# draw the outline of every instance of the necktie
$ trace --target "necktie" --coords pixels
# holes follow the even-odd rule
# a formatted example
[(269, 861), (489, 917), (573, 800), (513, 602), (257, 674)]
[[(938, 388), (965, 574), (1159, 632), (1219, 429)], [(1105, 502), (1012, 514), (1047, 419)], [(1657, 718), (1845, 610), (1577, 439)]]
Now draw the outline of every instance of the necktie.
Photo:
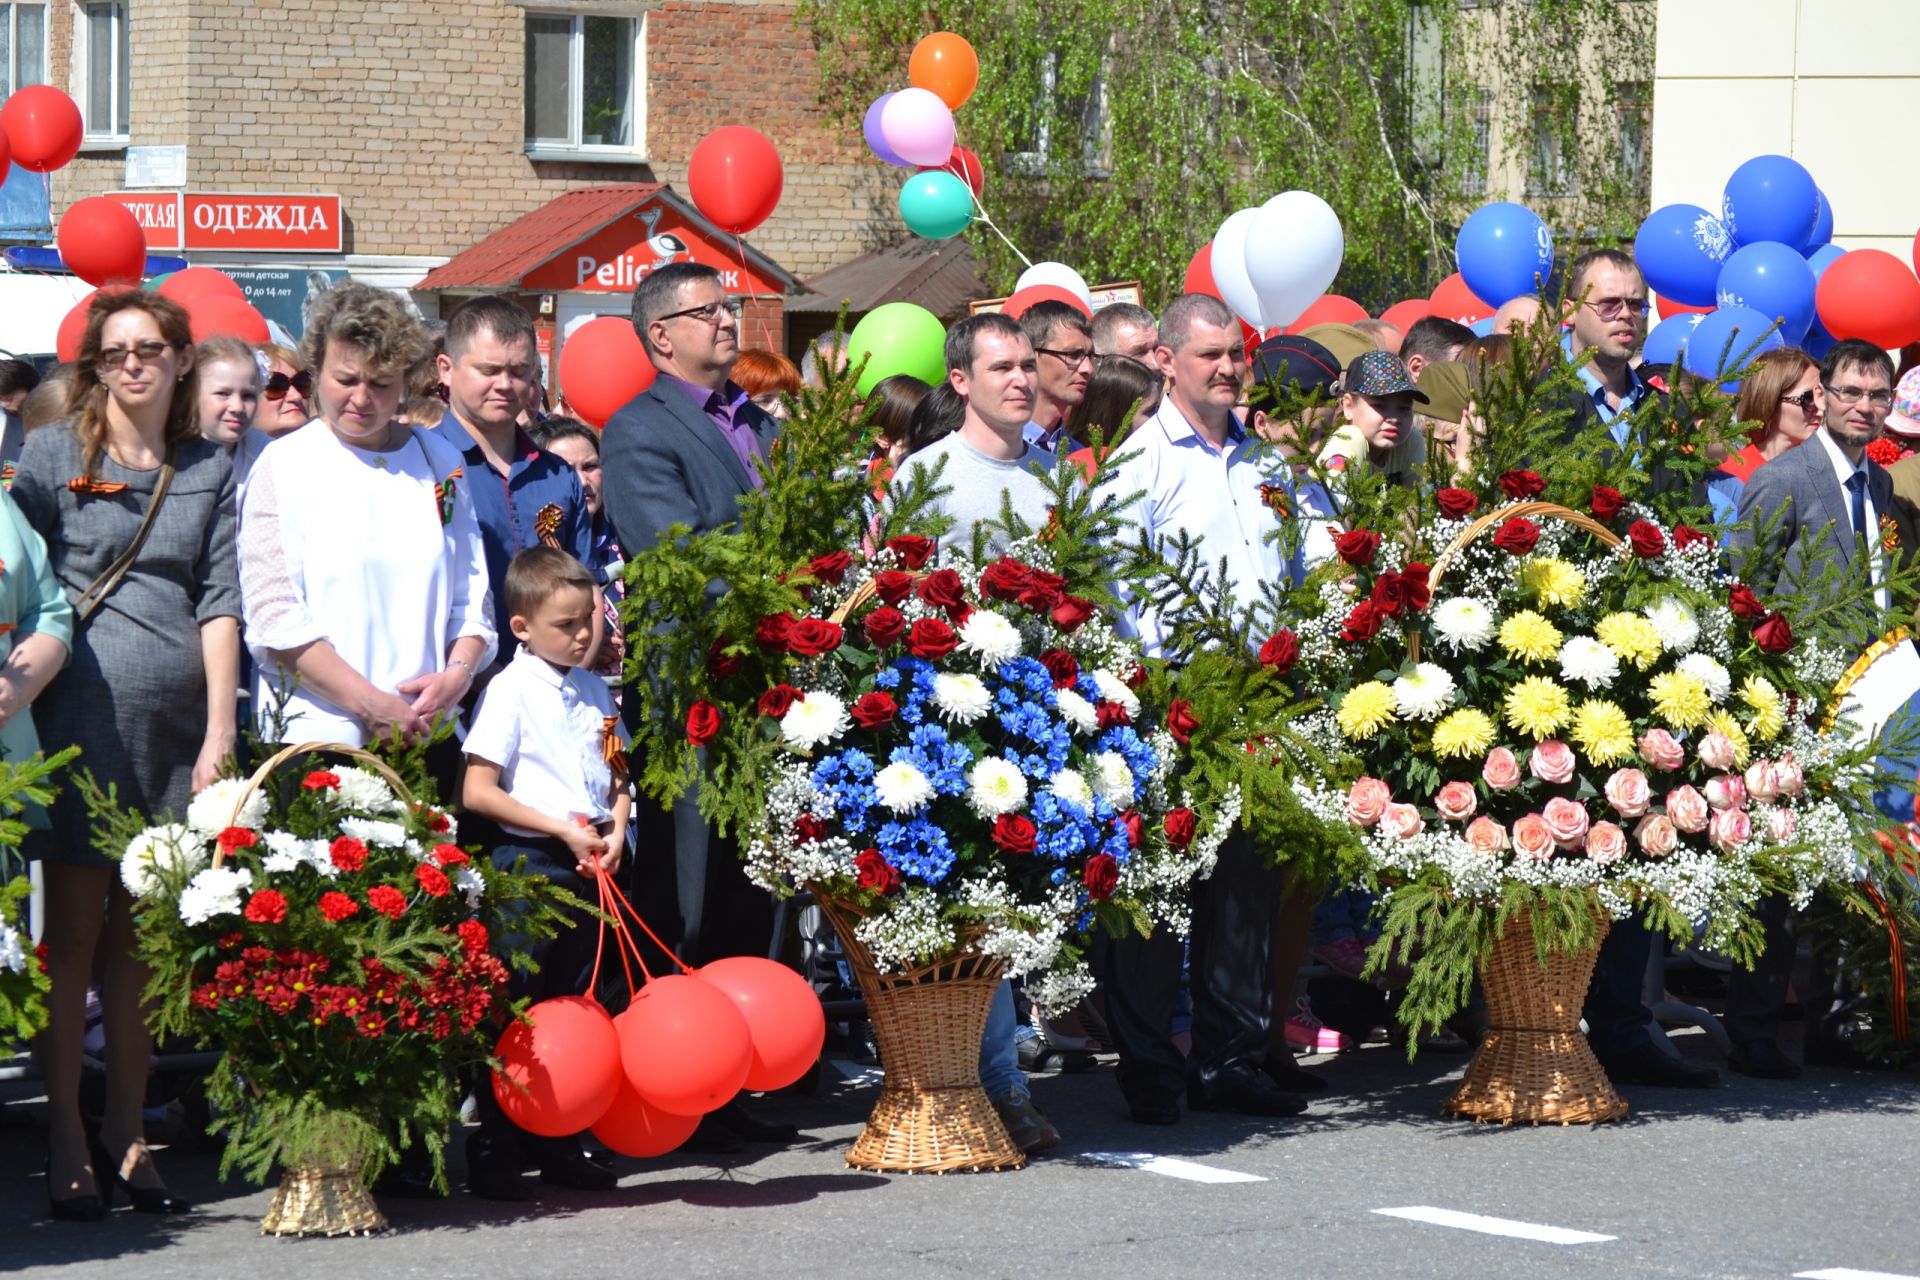
[(1866, 528), (1865, 493), (1867, 477), (1864, 471), (1856, 471), (1847, 479), (1846, 486), (1850, 493), (1851, 507), (1851, 520), (1856, 537), (1870, 542), (1869, 533)]

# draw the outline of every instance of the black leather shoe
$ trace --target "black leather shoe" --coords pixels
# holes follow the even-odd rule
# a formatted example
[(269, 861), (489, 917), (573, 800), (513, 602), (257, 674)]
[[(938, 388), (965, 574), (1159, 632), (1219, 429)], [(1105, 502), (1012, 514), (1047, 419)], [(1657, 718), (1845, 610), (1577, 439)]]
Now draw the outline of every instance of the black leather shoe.
[(1846, 1041), (1825, 1037), (1807, 1040), (1804, 1052), (1806, 1065), (1830, 1068), (1885, 1071), (1893, 1069), (1893, 1064), (1873, 1057)]
[(99, 1193), (86, 1193), (64, 1198), (56, 1198), (52, 1195), (51, 1160), (49, 1156), (46, 1166), (49, 1217), (57, 1221), (82, 1222), (96, 1222), (104, 1219), (106, 1207)]
[(1307, 1103), (1299, 1095), (1281, 1090), (1261, 1073), (1245, 1065), (1217, 1073), (1210, 1081), (1193, 1080), (1189, 1085), (1188, 1104), (1191, 1110), (1222, 1111), (1262, 1117), (1292, 1117), (1307, 1110)]
[(1702, 1067), (1671, 1057), (1649, 1042), (1626, 1054), (1610, 1059), (1601, 1059), (1601, 1064), (1612, 1083), (1619, 1085), (1632, 1085), (1675, 1088), (1710, 1088), (1718, 1083), (1718, 1074), (1714, 1069)]
[(699, 1154), (735, 1154), (744, 1150), (744, 1143), (710, 1114), (701, 1118), (693, 1135), (676, 1150)]
[(1728, 1054), (1727, 1063), (1729, 1069), (1737, 1073), (1755, 1078), (1786, 1080), (1801, 1076), (1801, 1068), (1793, 1062), (1770, 1040), (1757, 1040), (1735, 1046)]
[(164, 1187), (142, 1187), (134, 1185), (121, 1175), (118, 1163), (111, 1160), (103, 1147), (94, 1147), (93, 1157), (96, 1174), (105, 1170), (108, 1189), (103, 1197), (104, 1206), (110, 1207), (114, 1190), (125, 1194), (135, 1212), (157, 1215), (185, 1214), (192, 1211), (194, 1205), (190, 1201), (172, 1194)]
[(747, 1142), (771, 1144), (789, 1144), (800, 1140), (800, 1130), (795, 1126), (762, 1122), (749, 1115), (737, 1099), (711, 1113), (709, 1118), (732, 1135)]
[[(479, 1134), (467, 1139), (467, 1190), (478, 1198), (503, 1202), (522, 1202), (531, 1198), (521, 1174), (518, 1159), (502, 1143), (485, 1134)], [(375, 1192), (380, 1193), (381, 1186), (376, 1183)]]
[(1181, 1114), (1177, 1098), (1166, 1097), (1162, 1098), (1132, 1099), (1128, 1104), (1130, 1118), (1136, 1123), (1150, 1125), (1168, 1126), (1178, 1123)]
[(1289, 1058), (1277, 1059), (1270, 1054), (1262, 1065), (1262, 1071), (1278, 1088), (1285, 1092), (1301, 1094), (1323, 1092), (1329, 1087), (1328, 1082), (1316, 1073), (1300, 1067)]
[(540, 1178), (543, 1183), (575, 1190), (606, 1191), (616, 1187), (619, 1179), (614, 1171), (592, 1161), (576, 1145), (568, 1150), (559, 1150), (543, 1153), (540, 1168)]

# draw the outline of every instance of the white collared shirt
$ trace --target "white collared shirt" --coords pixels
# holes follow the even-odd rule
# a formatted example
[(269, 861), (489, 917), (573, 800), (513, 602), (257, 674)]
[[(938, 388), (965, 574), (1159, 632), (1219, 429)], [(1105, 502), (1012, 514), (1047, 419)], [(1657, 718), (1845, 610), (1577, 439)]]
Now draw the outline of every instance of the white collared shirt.
[[(1841, 491), (1841, 504), (1851, 522), (1851, 495), (1847, 488), (1848, 481), (1855, 473), (1870, 477), (1869, 462), (1864, 453), (1858, 466), (1850, 461), (1823, 427), (1813, 434), (1823, 448)], [(1872, 572), (1875, 580), (1879, 581), (1884, 569), (1879, 528), (1880, 513), (1874, 502), (1871, 483), (1864, 485), (1865, 530), (1850, 530), (1856, 537), (1864, 535), (1872, 560)], [(1890, 605), (1887, 589), (1883, 586), (1875, 591), (1876, 606), (1884, 612)]]
[[(612, 774), (602, 745), (610, 722), (624, 749), (629, 739), (618, 721), (606, 682), (582, 668), (558, 669), (522, 646), (512, 661), (488, 684), (462, 748), (466, 754), (499, 766), (501, 789), (518, 802), (552, 818), (584, 818), (596, 825), (612, 816)], [(506, 832), (527, 838), (542, 835), (503, 823)]]
[[(1209, 444), (1167, 395), (1154, 416), (1129, 436), (1119, 451), (1132, 455), (1118, 467), (1112, 490), (1116, 495), (1144, 494), (1122, 514), (1129, 525), (1145, 530), (1157, 544), (1184, 531), (1197, 544), (1205, 570), (1215, 574), (1223, 558), (1235, 602), (1243, 607), (1259, 599), (1266, 583), (1297, 582), (1303, 574), (1297, 553), (1289, 564), (1278, 541), (1269, 537), (1280, 518), (1268, 497), (1282, 495), (1289, 508), (1294, 500), (1290, 475), (1280, 455), (1247, 433), (1237, 419), (1233, 420), (1224, 450)], [(1136, 605), (1132, 615), (1147, 654), (1159, 656), (1165, 639), (1158, 617)]]

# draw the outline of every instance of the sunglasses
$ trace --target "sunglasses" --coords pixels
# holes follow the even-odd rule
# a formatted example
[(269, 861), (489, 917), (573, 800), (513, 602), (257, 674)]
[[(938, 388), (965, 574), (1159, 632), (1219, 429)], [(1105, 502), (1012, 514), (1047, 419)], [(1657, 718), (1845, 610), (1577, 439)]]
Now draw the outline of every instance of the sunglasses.
[(277, 402), (284, 399), (290, 389), (296, 392), (303, 398), (309, 398), (313, 383), (310, 371), (303, 370), (291, 376), (277, 372), (271, 374), (264, 384), (263, 393), (267, 400)]
[(1811, 414), (1817, 399), (1817, 393), (1810, 388), (1797, 396), (1785, 395), (1781, 396), (1782, 404), (1792, 404), (1798, 407), (1803, 414), (1807, 415)]

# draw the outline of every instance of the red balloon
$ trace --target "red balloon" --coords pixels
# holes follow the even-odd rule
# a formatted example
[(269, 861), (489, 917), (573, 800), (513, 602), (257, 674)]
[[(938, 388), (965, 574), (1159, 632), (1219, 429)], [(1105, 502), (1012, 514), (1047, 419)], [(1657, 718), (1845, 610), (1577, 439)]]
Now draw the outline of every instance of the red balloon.
[(1183, 283), (1183, 292), (1206, 294), (1218, 298), (1220, 294), (1211, 267), (1212, 246), (1210, 242), (1201, 246), (1194, 254), (1186, 271)]
[(77, 360), (88, 320), (88, 311), (92, 302), (102, 291), (97, 289), (90, 292), (78, 301), (61, 320), (56, 332), (56, 353), (60, 361), (69, 362)]
[(557, 364), (559, 388), (574, 414), (598, 429), (622, 407), (650, 386), (657, 373), (629, 319), (603, 315), (587, 322), (566, 337)]
[(982, 195), (984, 187), (984, 170), (976, 154), (968, 148), (956, 145), (945, 165), (920, 167), (919, 172), (938, 171), (951, 173), (965, 181), (977, 199)]
[(752, 1063), (743, 1087), (754, 1092), (783, 1088), (801, 1078), (817, 1062), (825, 1037), (825, 1014), (816, 992), (798, 972), (772, 960), (745, 956), (722, 959), (698, 969), (694, 976), (729, 995), (747, 1020), (752, 1046)]
[(125, 206), (107, 198), (95, 196), (76, 201), (61, 217), (55, 241), (64, 264), (76, 275), (97, 287), (108, 284), (137, 284), (144, 273), (146, 258), (145, 234), (132, 212)]
[(251, 344), (267, 343), (272, 335), (262, 314), (243, 298), (238, 299), (222, 294), (201, 294), (184, 300), (189, 316), (193, 340), (199, 342), (218, 336), (232, 337)]
[(205, 295), (218, 295), (246, 301), (246, 296), (241, 286), (225, 273), (213, 268), (189, 266), (171, 274), (161, 281), (156, 290), (159, 294), (184, 305), (194, 298)]
[(1243, 339), (1243, 349), (1249, 362), (1253, 361), (1255, 351), (1263, 340), (1262, 333), (1246, 322), (1235, 317), (1239, 324)]
[(1837, 339), (1862, 338), (1882, 348), (1897, 348), (1920, 339), (1920, 282), (1910, 268), (1893, 255), (1873, 248), (1848, 251), (1832, 263), (1820, 277), (1816, 291), (1816, 308), (1822, 325)]
[(732, 999), (717, 987), (681, 974), (653, 979), (637, 993), (628, 1008), (615, 1021), (626, 1078), (643, 1099), (654, 1107), (679, 1115), (701, 1115), (723, 1106), (739, 1092), (753, 1064), (753, 1043), (746, 1019)]
[(1715, 309), (1715, 304), (1697, 306), (1661, 295), (1656, 295), (1654, 301), (1655, 308), (1660, 319), (1665, 319), (1682, 314), (1707, 314)]
[[(11, 146), (4, 128), (0, 126), (0, 175), (6, 174), (11, 163)], [(0, 119), (4, 119), (4, 107), (0, 105)]]
[(1364, 307), (1350, 299), (1340, 295), (1324, 294), (1307, 307), (1294, 323), (1286, 328), (1287, 334), (1299, 334), (1312, 325), (1323, 323), (1339, 323), (1350, 324), (1370, 318)]
[(1064, 302), (1074, 307), (1090, 320), (1092, 315), (1091, 308), (1079, 295), (1059, 286), (1038, 284), (1019, 290), (1008, 298), (1001, 308), (1001, 313), (1017, 320), (1030, 306), (1043, 301), (1055, 301)]
[(4, 131), (11, 153), (12, 162), (32, 171), (46, 173), (59, 169), (72, 160), (79, 150), (83, 135), (83, 121), (78, 107), (66, 93), (47, 85), (33, 85), (15, 90), (0, 109), (0, 130)]
[(1431, 313), (1465, 324), (1491, 317), (1496, 309), (1482, 300), (1469, 289), (1460, 273), (1456, 272), (1445, 279), (1435, 290), (1430, 299)]
[(763, 223), (779, 203), (784, 181), (781, 160), (771, 139), (753, 128), (735, 125), (713, 130), (696, 145), (689, 162), (688, 181), (690, 196), (701, 213), (724, 231), (743, 236)]
[(515, 1021), (499, 1040), (495, 1054), (503, 1066), (492, 1073), (493, 1094), (510, 1120), (525, 1131), (544, 1137), (561, 1137), (579, 1133), (595, 1124), (614, 1102), (621, 1083), (621, 1045), (612, 1020), (599, 1003), (577, 995), (540, 1001), (527, 1011), (527, 1021)]
[(614, 1102), (592, 1128), (593, 1135), (610, 1149), (624, 1155), (643, 1158), (663, 1155), (679, 1147), (690, 1138), (700, 1122), (700, 1117), (677, 1115), (652, 1106), (635, 1091), (622, 1073)]
[(1395, 304), (1384, 311), (1379, 318), (1398, 329), (1404, 334), (1412, 324), (1432, 314), (1431, 305), (1429, 299), (1410, 299)]

